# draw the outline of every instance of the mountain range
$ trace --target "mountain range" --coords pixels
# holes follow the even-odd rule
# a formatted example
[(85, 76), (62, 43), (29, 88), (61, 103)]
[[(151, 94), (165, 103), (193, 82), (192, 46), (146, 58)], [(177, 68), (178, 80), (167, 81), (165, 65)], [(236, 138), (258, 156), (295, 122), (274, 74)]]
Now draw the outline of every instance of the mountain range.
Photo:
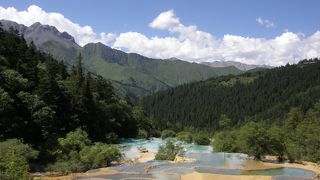
[(233, 66), (240, 70), (245, 71), (247, 71), (261, 68), (265, 69), (269, 69), (273, 68), (272, 66), (264, 65), (254, 65), (242, 63), (234, 61), (212, 61), (210, 62), (203, 62), (200, 64), (204, 64), (213, 67), (224, 67)]
[(176, 58), (172, 58), (168, 60), (150, 58), (134, 53), (127, 53), (107, 46), (101, 43), (91, 43), (87, 44), (82, 47), (78, 45), (73, 37), (66, 32), (59, 32), (55, 27), (38, 23), (35, 23), (28, 27), (24, 25), (11, 21), (5, 20), (0, 20), (2, 28), (6, 30), (16, 30), (23, 35), (25, 39), (28, 43), (33, 42), (38, 49), (53, 56), (56, 59), (64, 61), (70, 68), (76, 61), (78, 54), (81, 53), (83, 57), (83, 63), (85, 68), (92, 73), (103, 77), (112, 81), (114, 86), (121, 95), (127, 95), (134, 99), (138, 99), (139, 97), (152, 94), (152, 93), (172, 87), (191, 82), (203, 80), (213, 77), (231, 74), (240, 74), (245, 71), (253, 69), (261, 66), (248, 65), (230, 61), (226, 62), (217, 62), (200, 64), (183, 61)]

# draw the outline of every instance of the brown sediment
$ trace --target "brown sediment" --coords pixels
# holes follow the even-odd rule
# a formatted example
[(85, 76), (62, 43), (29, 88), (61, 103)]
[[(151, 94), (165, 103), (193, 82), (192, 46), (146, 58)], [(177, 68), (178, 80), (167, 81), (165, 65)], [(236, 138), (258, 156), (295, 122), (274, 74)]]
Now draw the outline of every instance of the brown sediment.
[(150, 170), (151, 169), (157, 168), (156, 167), (156, 165), (149, 165), (144, 168), (144, 173), (148, 173)]
[[(297, 168), (303, 169), (310, 170), (316, 173), (316, 177), (319, 176), (320, 172), (320, 165), (315, 163), (310, 162), (294, 163), (282, 163), (266, 162), (260, 161), (248, 160), (247, 162), (242, 169), (245, 170), (264, 170), (284, 167)], [(272, 176), (240, 175), (224, 175), (220, 174), (204, 173), (193, 172), (193, 173), (182, 175), (182, 180), (208, 180), (212, 179), (217, 180), (266, 180), (271, 180)]]
[[(36, 180), (70, 180), (75, 179), (79, 177), (94, 176), (101, 175), (112, 174), (116, 174), (121, 172), (112, 169), (106, 168), (100, 168), (99, 171), (95, 172), (93, 172), (87, 173), (89, 172), (81, 173), (73, 173), (63, 176), (48, 176), (34, 177), (31, 179)], [(98, 178), (94, 178), (96, 179), (98, 180)], [(93, 177), (92, 180), (94, 180)]]
[[(264, 161), (260, 161), (248, 160), (242, 169), (245, 170), (261, 170), (277, 168), (285, 167), (298, 168), (310, 170), (316, 173), (316, 176), (319, 176), (320, 172), (320, 165), (315, 163), (310, 162), (294, 163), (276, 163), (271, 158), (275, 159), (272, 157), (267, 157)], [(227, 175), (207, 173), (202, 173), (195, 172), (187, 174), (181, 176), (181, 180), (208, 180), (212, 179), (217, 180), (270, 180), (273, 178), (270, 176), (242, 175)], [(36, 180), (71, 180), (77, 177), (81, 177), (102, 175), (122, 173), (126, 172), (120, 172), (112, 169), (106, 168), (100, 168), (98, 172), (82, 173), (74, 173), (66, 176), (48, 177), (50, 176), (40, 177), (33, 178)], [(145, 153), (140, 153), (140, 157), (131, 162), (140, 163), (149, 161), (154, 159), (156, 153), (149, 152)], [(177, 156), (174, 161), (170, 161), (173, 163), (185, 163), (197, 161), (194, 159)], [(150, 169), (154, 168), (154, 165), (150, 165), (150, 167), (146, 167), (145, 172), (148, 173)], [(95, 179), (98, 180), (98, 178)]]
[(261, 161), (251, 160), (247, 160), (243, 167), (240, 169), (247, 170), (260, 170), (273, 169), (283, 167), (278, 165), (280, 164), (276, 163), (268, 163)]
[(155, 158), (155, 153), (153, 152), (141, 152), (139, 157), (135, 162), (139, 163), (143, 163), (148, 161), (156, 159)]
[(169, 162), (176, 163), (191, 163), (196, 161), (196, 159), (184, 157), (182, 156), (176, 156), (174, 160), (175, 161), (171, 161)]
[(249, 176), (243, 175), (239, 176), (229, 175), (213, 174), (207, 173), (201, 173), (193, 172), (193, 173), (182, 175), (181, 178), (183, 180), (270, 180), (273, 178), (270, 176)]
[(306, 162), (304, 161), (300, 163), (284, 163), (274, 164), (276, 163), (263, 162), (263, 164), (268, 165), (276, 166), (280, 167), (284, 167), (299, 168), (313, 171), (314, 172), (318, 175), (320, 174), (320, 164), (313, 163), (311, 162)]

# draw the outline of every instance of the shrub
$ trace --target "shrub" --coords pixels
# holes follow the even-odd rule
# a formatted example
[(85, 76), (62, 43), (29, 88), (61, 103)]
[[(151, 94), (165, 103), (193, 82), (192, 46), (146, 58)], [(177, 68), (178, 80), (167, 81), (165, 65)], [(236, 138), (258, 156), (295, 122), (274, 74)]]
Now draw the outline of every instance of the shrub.
[(80, 153), (80, 158), (82, 162), (86, 165), (87, 169), (92, 169), (101, 167), (105, 167), (110, 165), (112, 161), (119, 161), (122, 157), (122, 155), (119, 149), (115, 146), (99, 143), (94, 144), (96, 145), (91, 146), (87, 146), (82, 149)]
[(265, 128), (265, 124), (258, 122), (250, 122), (241, 127), (240, 132), (238, 138), (238, 142), (241, 152), (248, 154), (250, 156), (254, 156), (256, 160), (257, 159), (261, 159), (261, 156), (265, 155), (270, 153), (269, 148), (271, 141), (271, 139), (267, 129)]
[(168, 130), (163, 130), (161, 134), (161, 138), (164, 139), (170, 137), (175, 137), (175, 132), (172, 130), (170, 130), (166, 129)]
[(112, 132), (111, 132), (107, 134), (106, 135), (106, 143), (111, 144), (112, 144), (116, 143), (118, 139), (118, 135), (116, 133)]
[(54, 164), (50, 165), (48, 169), (52, 171), (60, 172), (64, 173), (77, 172), (81, 172), (89, 169), (102, 167), (109, 166), (112, 161), (116, 161), (120, 160), (122, 156), (120, 151), (117, 147), (110, 145), (101, 143), (97, 143), (93, 145), (91, 143), (86, 132), (80, 129), (76, 129), (76, 130), (67, 134), (65, 138), (59, 138), (58, 140), (59, 146), (57, 150), (56, 149), (57, 160)]
[(156, 160), (169, 160), (173, 161), (178, 153), (181, 153), (183, 149), (181, 146), (177, 145), (176, 145), (171, 141), (167, 141), (165, 145), (161, 145), (159, 148), (158, 152), (155, 157)]
[(73, 151), (79, 151), (84, 147), (91, 144), (91, 142), (89, 138), (87, 133), (79, 128), (75, 129), (77, 130), (68, 133), (65, 138), (60, 138), (58, 139), (59, 149), (57, 152), (59, 154), (68, 154)]
[(0, 179), (3, 180), (11, 180), (15, 179), (20, 180), (25, 180), (29, 179), (29, 172), (28, 174), (29, 166), (28, 161), (31, 159), (35, 159), (38, 155), (38, 151), (36, 151), (28, 145), (27, 144), (23, 144), (20, 140), (14, 139), (9, 139), (3, 142), (0, 142)]
[(237, 144), (236, 132), (232, 131), (228, 131), (226, 132), (220, 132), (216, 134), (215, 134), (213, 143), (213, 147), (215, 151), (224, 152), (237, 152), (238, 149)]
[(138, 138), (148, 139), (149, 137), (149, 135), (147, 131), (143, 129), (139, 129), (138, 132)]
[(180, 141), (183, 141), (187, 143), (191, 143), (192, 141), (192, 137), (190, 132), (178, 132), (180, 133), (176, 134), (176, 139)]
[(62, 173), (60, 174), (65, 175), (69, 173), (76, 172), (82, 172), (88, 170), (84, 163), (77, 159), (71, 158), (73, 159), (65, 160), (59, 160), (53, 164), (49, 165), (47, 169), (48, 171), (52, 171)]
[(209, 145), (210, 143), (210, 139), (204, 134), (199, 133), (197, 134), (193, 137), (193, 142), (198, 145)]

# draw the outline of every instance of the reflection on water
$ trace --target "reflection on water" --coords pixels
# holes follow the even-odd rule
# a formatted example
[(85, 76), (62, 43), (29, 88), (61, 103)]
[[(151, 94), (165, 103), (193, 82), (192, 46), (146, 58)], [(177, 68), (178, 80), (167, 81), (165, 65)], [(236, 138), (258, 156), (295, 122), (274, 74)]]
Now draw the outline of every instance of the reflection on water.
[(211, 152), (207, 153), (199, 152), (186, 152), (185, 155), (186, 157), (196, 159), (198, 160), (194, 163), (197, 166), (217, 166), (221, 167), (222, 166), (228, 168), (239, 168), (243, 167), (244, 164), (248, 158), (248, 156), (244, 154), (236, 153), (231, 153)]
[(151, 174), (149, 173), (144, 174), (134, 173), (121, 173), (117, 174), (101, 175), (89, 177), (80, 177), (80, 179), (103, 179), (122, 180), (140, 180), (144, 179), (157, 180), (176, 180), (180, 179), (180, 176), (176, 174), (172, 174), (156, 173)]
[(296, 168), (288, 168), (286, 167), (282, 168), (278, 168), (259, 170), (251, 170), (231, 169), (219, 169), (212, 167), (195, 167), (195, 171), (201, 173), (212, 173), (216, 174), (233, 175), (253, 175), (272, 176), (297, 176), (308, 177), (312, 177), (316, 174), (314, 172), (307, 170)]
[[(196, 159), (197, 161), (189, 163), (171, 163), (167, 161), (159, 161), (153, 160), (145, 163), (129, 164), (119, 165), (110, 168), (122, 172), (126, 172), (127, 174), (119, 173), (121, 174), (106, 175), (101, 178), (116, 179), (142, 179), (140, 178), (149, 179), (179, 179), (180, 175), (196, 172), (203, 173), (211, 173), (231, 175), (257, 175), (280, 176), (286, 177), (284, 176), (309, 177), (313, 177), (315, 173), (307, 170), (295, 168), (281, 168), (262, 170), (243, 170), (246, 169), (253, 169), (266, 168), (262, 164), (252, 160), (245, 154), (237, 153), (229, 153), (213, 152), (212, 147), (210, 146), (201, 146), (190, 144), (186, 144), (179, 142), (175, 142), (181, 144), (185, 148), (185, 157)], [(138, 148), (143, 147), (150, 152), (157, 152), (159, 146), (165, 143), (165, 141), (159, 138), (154, 138), (149, 140), (135, 139), (122, 139), (119, 146), (127, 159), (130, 159), (139, 157), (139, 152)], [(152, 169), (148, 169), (148, 173), (144, 173), (146, 168), (151, 165), (156, 166)]]

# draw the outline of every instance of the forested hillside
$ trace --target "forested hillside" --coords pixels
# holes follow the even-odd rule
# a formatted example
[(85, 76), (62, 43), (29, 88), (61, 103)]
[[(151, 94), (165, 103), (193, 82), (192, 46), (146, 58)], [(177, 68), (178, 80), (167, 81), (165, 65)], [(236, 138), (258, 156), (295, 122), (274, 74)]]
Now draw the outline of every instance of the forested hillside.
[[(36, 51), (34, 46), (27, 46), (23, 38), (12, 32), (2, 32), (0, 38), (1, 71), (0, 75), (1, 97), (1, 137), (5, 138), (16, 137), (24, 138), (28, 142), (35, 144), (44, 141), (49, 138), (60, 136), (78, 127), (82, 127), (89, 133), (90, 137), (96, 140), (103, 140), (107, 132), (113, 132), (123, 137), (136, 136), (137, 128), (132, 116), (132, 107), (124, 100), (117, 97), (109, 81), (106, 80), (99, 76), (93, 77), (82, 68), (82, 59), (81, 54), (78, 58), (78, 64), (72, 68), (70, 74), (67, 70), (63, 62), (59, 62), (50, 57)], [(124, 123), (126, 126), (126, 130), (121, 130)]]
[(72, 36), (65, 32), (59, 32), (55, 27), (36, 23), (28, 27), (18, 23), (6, 20), (0, 20), (0, 24), (5, 30), (14, 29), (19, 31), (19, 34), (23, 35), (25, 39), (28, 43), (33, 42), (38, 49), (46, 53), (51, 55), (56, 59), (60, 61), (64, 61), (67, 66), (75, 65), (77, 61), (77, 54), (81, 53), (83, 56), (83, 65), (86, 69), (94, 74), (100, 75), (104, 78), (110, 80), (117, 90), (116, 93), (123, 97), (127, 95), (133, 100), (138, 100), (141, 96), (149, 95), (155, 92), (186, 83), (202, 80), (212, 77), (230, 74), (240, 74), (242, 71), (233, 66), (223, 67), (210, 67), (202, 64), (192, 63), (176, 59), (174, 60), (169, 60), (149, 58), (135, 53), (128, 53), (115, 49), (109, 47), (101, 43), (88, 43), (82, 47), (77, 44)]
[[(115, 93), (110, 81), (106, 80), (100, 76), (93, 76), (82, 67), (82, 56), (78, 56), (77, 64), (68, 71), (65, 65), (49, 56), (38, 51), (32, 43), (28, 46), (23, 37), (19, 35), (17, 31), (11, 30), (10, 32), (4, 31), (0, 28), (0, 154), (0, 179), (28, 179), (28, 161), (32, 159), (33, 168), (43, 170), (49, 164), (53, 164), (50, 170), (67, 172), (74, 171), (82, 171), (92, 168), (109, 165), (111, 161), (120, 159), (121, 155), (118, 149), (102, 143), (112, 143), (119, 137), (137, 137), (139, 130), (148, 135), (152, 126), (140, 107), (135, 107), (130, 101), (119, 98)], [(99, 159), (94, 159), (96, 153), (100, 154)], [(88, 162), (86, 156), (93, 156)], [(81, 155), (84, 159), (80, 159), (80, 153), (83, 149)], [(101, 142), (96, 145), (92, 142)], [(22, 168), (18, 170), (15, 165)]]
[(219, 130), (218, 120), (223, 114), (231, 119), (232, 126), (240, 125), (245, 121), (251, 119), (273, 123), (279, 121), (284, 118), (289, 111), (291, 107), (298, 107), (304, 112), (311, 108), (320, 98), (320, 62), (317, 58), (309, 61), (303, 61), (296, 65), (289, 65), (262, 72), (253, 72), (235, 76), (226, 76), (214, 78), (204, 81), (184, 85), (154, 94), (154, 95), (144, 98), (144, 105), (147, 112), (154, 117), (160, 128), (173, 128), (180, 129), (183, 127), (207, 128), (211, 130)]

